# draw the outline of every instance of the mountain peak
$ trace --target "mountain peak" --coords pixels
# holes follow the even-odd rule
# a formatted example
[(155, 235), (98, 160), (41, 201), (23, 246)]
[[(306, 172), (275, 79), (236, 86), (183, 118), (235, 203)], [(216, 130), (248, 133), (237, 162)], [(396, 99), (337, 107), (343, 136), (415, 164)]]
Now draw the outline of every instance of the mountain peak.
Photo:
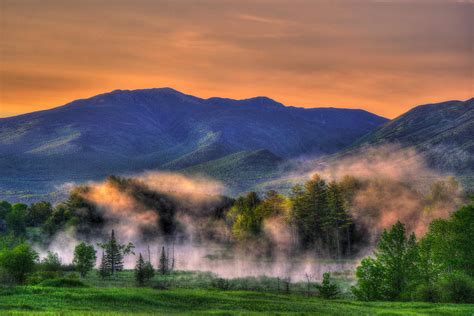
[(226, 98), (214, 97), (207, 99), (209, 103), (217, 105), (238, 106), (252, 107), (265, 108), (269, 109), (286, 108), (283, 104), (276, 101), (270, 98), (263, 96), (259, 96), (250, 98), (238, 100)]

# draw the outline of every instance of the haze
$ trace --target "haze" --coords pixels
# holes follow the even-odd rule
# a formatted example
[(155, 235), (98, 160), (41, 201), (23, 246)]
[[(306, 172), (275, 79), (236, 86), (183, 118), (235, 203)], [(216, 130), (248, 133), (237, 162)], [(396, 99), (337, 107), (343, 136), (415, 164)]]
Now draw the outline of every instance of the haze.
[(265, 95), (285, 104), (309, 107), (327, 106), (361, 108), (392, 119), (415, 105), (453, 99), (466, 99), (473, 96), (473, 45), (474, 3), (470, 1), (196, 1), (101, 1), (1, 0), (0, 47), (0, 118), (58, 106), (73, 100), (117, 89), (131, 89), (169, 86), (186, 93), (202, 97), (216, 96), (238, 98)]

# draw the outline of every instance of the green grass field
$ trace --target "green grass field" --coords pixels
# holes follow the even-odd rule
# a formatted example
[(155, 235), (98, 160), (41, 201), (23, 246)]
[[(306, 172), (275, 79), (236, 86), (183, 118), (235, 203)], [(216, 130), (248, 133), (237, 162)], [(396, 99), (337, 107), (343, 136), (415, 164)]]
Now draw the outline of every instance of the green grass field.
[[(132, 271), (124, 271), (117, 279), (104, 281), (97, 278), (94, 272), (84, 281), (85, 287), (71, 288), (39, 285), (33, 286), (0, 287), (0, 315), (137, 315), (201, 314), (224, 315), (246, 315), (259, 313), (277, 315), (291, 314), (298, 315), (316, 314), (321, 315), (474, 315), (474, 305), (386, 302), (361, 302), (349, 299), (329, 300), (305, 296), (305, 283), (292, 284), (290, 294), (284, 294), (276, 288), (276, 279), (266, 278), (231, 280), (227, 286), (230, 290), (217, 289), (214, 284), (216, 279), (211, 274), (205, 273), (178, 272), (167, 276), (158, 276), (146, 287), (134, 287)], [(252, 291), (237, 289), (253, 289)]]

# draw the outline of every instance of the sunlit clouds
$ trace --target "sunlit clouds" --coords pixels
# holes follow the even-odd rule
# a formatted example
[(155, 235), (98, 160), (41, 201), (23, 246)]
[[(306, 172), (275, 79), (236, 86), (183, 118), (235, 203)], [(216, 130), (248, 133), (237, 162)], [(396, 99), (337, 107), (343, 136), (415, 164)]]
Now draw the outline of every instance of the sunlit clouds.
[(164, 1), (139, 0), (131, 1), (67, 1), (1, 0), (0, 117), (53, 107), (77, 99), (116, 89), (131, 89), (169, 86), (186, 93), (202, 97), (218, 96), (236, 98), (266, 95), (286, 104), (309, 107), (326, 106), (361, 108), (389, 117), (397, 116), (415, 105), (453, 99), (466, 99), (473, 96), (473, 39), (474, 4), (466, 1)]

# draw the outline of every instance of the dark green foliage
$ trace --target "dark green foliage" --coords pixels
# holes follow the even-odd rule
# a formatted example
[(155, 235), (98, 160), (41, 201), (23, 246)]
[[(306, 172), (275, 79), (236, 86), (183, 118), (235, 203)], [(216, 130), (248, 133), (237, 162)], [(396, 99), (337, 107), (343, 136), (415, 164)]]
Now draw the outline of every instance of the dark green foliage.
[(37, 285), (48, 279), (56, 279), (61, 278), (65, 275), (63, 271), (50, 271), (38, 270), (28, 275), (26, 282), (29, 285)]
[(354, 224), (347, 210), (354, 194), (355, 186), (348, 178), (343, 179), (340, 183), (334, 182), (328, 183), (317, 174), (303, 185), (295, 185), (292, 189), (290, 196), (292, 206), (291, 210), (290, 223), (295, 227), (299, 237), (301, 246), (306, 249), (315, 247), (319, 249), (320, 254), (335, 254), (335, 257), (340, 258), (345, 254), (350, 256), (353, 246), (357, 240), (355, 236)]
[(361, 264), (357, 267), (356, 272), (357, 280), (358, 278), (357, 286), (353, 287), (352, 290), (356, 297), (360, 300), (370, 301), (375, 300), (381, 300), (384, 298), (383, 294), (385, 291), (386, 285), (384, 281), (384, 268), (379, 261), (370, 257), (362, 259)]
[(141, 253), (139, 253), (139, 257), (137, 260), (135, 267), (135, 278), (136, 282), (139, 286), (143, 286), (145, 282), (147, 279), (147, 275), (144, 261)]
[(20, 237), (25, 235), (26, 231), (26, 217), (27, 205), (25, 204), (18, 203), (13, 205), (11, 210), (6, 216), (6, 221), (8, 230), (15, 236)]
[(46, 257), (42, 260), (41, 261), (40, 265), (40, 269), (44, 271), (52, 271), (50, 272), (57, 271), (61, 271), (62, 263), (60, 258), (58, 254), (50, 251), (48, 251)]
[(109, 269), (110, 273), (112, 276), (123, 269), (123, 256), (133, 253), (134, 244), (130, 243), (126, 245), (125, 244), (121, 244), (116, 240), (114, 230), (112, 230), (110, 239), (106, 242), (98, 245), (105, 251), (105, 257), (102, 258), (105, 262), (104, 268)]
[(447, 219), (442, 219), (434, 220), (431, 224), (428, 232), (423, 241), (432, 261), (441, 267), (439, 268), (446, 271), (460, 270), (469, 275), (474, 277), (474, 205), (467, 205), (455, 212)]
[(98, 274), (103, 280), (111, 275), (111, 271), (110, 267), (107, 262), (106, 259), (104, 251), (102, 251), (101, 262), (101, 263), (98, 270)]
[(439, 285), (438, 284), (428, 283), (422, 283), (417, 287), (413, 293), (412, 298), (415, 301), (436, 302), (440, 302), (441, 300), (441, 290)]
[(18, 283), (22, 284), (26, 281), (27, 274), (32, 272), (38, 259), (38, 255), (27, 243), (23, 243), (11, 248), (4, 248), (0, 250), (0, 268), (13, 277), (14, 280)]
[(41, 285), (47, 287), (63, 287), (76, 288), (87, 287), (82, 281), (74, 279), (68, 278), (56, 278), (54, 279), (48, 279), (41, 282)]
[(43, 201), (39, 202), (33, 203), (28, 207), (27, 211), (26, 218), (27, 225), (33, 227), (42, 225), (51, 215), (53, 212), (53, 208), (51, 204), (51, 203)]
[(393, 300), (401, 300), (414, 289), (419, 273), (417, 264), (418, 262), (418, 250), (415, 236), (412, 234), (407, 239), (404, 225), (398, 221), (390, 230), (384, 230), (374, 253), (375, 259), (365, 258), (357, 269), (358, 284), (354, 289), (354, 294), (361, 299), (370, 300), (376, 299)]
[(153, 266), (149, 260), (145, 262), (143, 258), (141, 253), (140, 253), (138, 258), (136, 264), (134, 272), (135, 278), (136, 283), (140, 286), (142, 286), (147, 282), (154, 277), (154, 270)]
[(321, 297), (327, 299), (332, 299), (336, 298), (339, 294), (339, 289), (337, 285), (331, 280), (330, 273), (324, 273), (323, 275), (323, 279), (321, 284), (316, 284), (316, 288), (317, 288)]
[(462, 272), (453, 272), (447, 274), (440, 280), (439, 284), (441, 295), (441, 301), (445, 302), (462, 303), (474, 303), (474, 280), (470, 277)]
[(146, 281), (147, 280), (149, 280), (153, 278), (155, 274), (155, 271), (153, 266), (150, 261), (146, 261), (145, 264), (144, 271)]
[(5, 201), (0, 201), (0, 219), (5, 219), (7, 214), (12, 211), (12, 206), (9, 202)]
[(75, 265), (75, 269), (80, 273), (81, 278), (84, 278), (90, 270), (92, 270), (95, 265), (96, 261), (96, 251), (92, 245), (82, 242), (76, 246), (74, 252), (73, 264)]

